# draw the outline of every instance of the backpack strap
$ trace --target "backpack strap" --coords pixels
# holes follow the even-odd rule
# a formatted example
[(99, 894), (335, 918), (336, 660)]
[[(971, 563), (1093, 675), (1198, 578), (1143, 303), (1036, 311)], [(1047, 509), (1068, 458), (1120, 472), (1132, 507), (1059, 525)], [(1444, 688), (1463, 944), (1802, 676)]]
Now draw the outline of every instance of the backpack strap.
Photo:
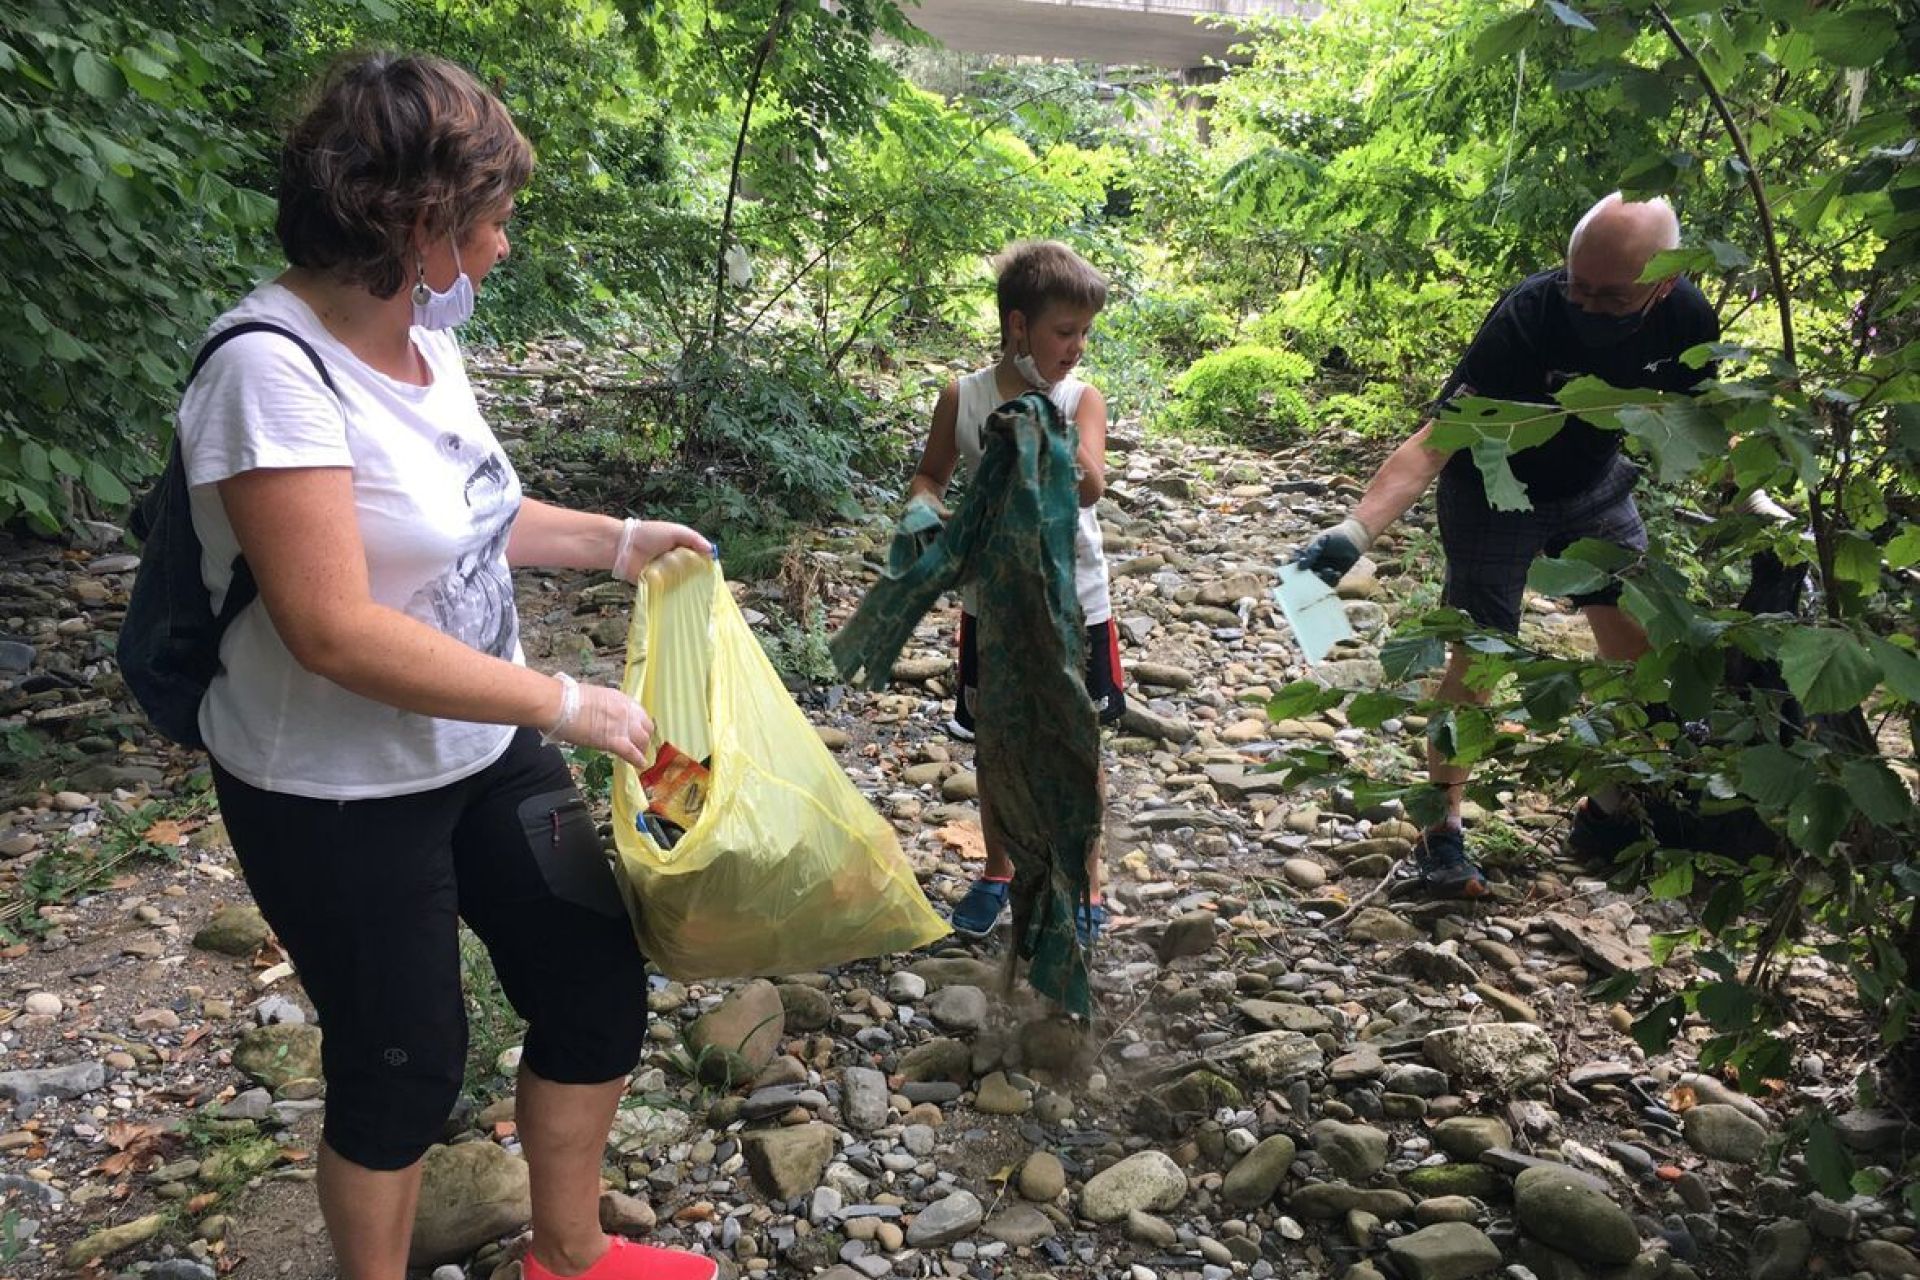
[(197, 354), (185, 383), (189, 386), (213, 354), (231, 340), (250, 333), (267, 332), (276, 334), (295, 344), (309, 359), (326, 388), (339, 400), (339, 393), (324, 362), (309, 342), (289, 329), (268, 321), (245, 321), (232, 326), (207, 341)]
[[(250, 333), (265, 332), (276, 334), (291, 342), (305, 354), (329, 392), (339, 401), (340, 394), (325, 363), (310, 343), (286, 327), (267, 321), (255, 321), (237, 323), (207, 341), (197, 354), (184, 385), (190, 385), (214, 353), (231, 340)], [(231, 566), (231, 577), (216, 622), (216, 635), (222, 634), (243, 609), (258, 596), (258, 586), (245, 557), (236, 555)], [(184, 461), (177, 436), (173, 443), (171, 466), (177, 469), (183, 492), (185, 485)]]

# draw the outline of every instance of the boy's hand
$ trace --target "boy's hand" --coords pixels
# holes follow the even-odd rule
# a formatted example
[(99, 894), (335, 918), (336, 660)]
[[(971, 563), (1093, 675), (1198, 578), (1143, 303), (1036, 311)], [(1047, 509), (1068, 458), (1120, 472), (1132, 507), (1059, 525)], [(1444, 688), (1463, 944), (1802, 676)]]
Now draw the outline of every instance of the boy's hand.
[(915, 493), (907, 500), (906, 512), (909, 516), (917, 505), (929, 511), (939, 520), (943, 522), (950, 518), (950, 512), (940, 499), (924, 491)]

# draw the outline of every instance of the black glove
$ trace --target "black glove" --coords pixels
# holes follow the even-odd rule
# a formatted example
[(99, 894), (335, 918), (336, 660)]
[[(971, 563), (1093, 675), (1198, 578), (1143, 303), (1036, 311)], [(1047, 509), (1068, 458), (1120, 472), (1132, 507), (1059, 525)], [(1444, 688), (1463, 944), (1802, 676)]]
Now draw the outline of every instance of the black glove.
[(1372, 537), (1359, 521), (1351, 517), (1324, 531), (1300, 548), (1292, 558), (1292, 563), (1314, 574), (1330, 586), (1336, 585), (1353, 567), (1372, 542)]

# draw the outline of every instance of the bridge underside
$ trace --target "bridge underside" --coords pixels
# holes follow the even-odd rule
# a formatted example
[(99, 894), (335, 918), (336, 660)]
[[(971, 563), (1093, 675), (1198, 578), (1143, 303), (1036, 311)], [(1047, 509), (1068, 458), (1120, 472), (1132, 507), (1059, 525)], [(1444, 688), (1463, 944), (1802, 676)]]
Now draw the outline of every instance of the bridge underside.
[(923, 0), (905, 11), (910, 20), (949, 47), (968, 52), (1038, 56), (1109, 64), (1139, 64), (1191, 69), (1226, 57), (1240, 36), (1232, 30), (1196, 21), (1198, 17), (1249, 11), (1302, 16), (1316, 7), (1276, 0), (1201, 0), (945, 0)]

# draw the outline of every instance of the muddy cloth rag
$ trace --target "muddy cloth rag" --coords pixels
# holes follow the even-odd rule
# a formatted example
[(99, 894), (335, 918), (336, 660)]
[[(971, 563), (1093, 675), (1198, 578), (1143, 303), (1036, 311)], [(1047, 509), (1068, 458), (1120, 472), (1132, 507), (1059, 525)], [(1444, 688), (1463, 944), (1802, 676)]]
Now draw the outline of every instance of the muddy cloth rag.
[(1091, 1014), (1088, 968), (1074, 928), (1074, 910), (1089, 900), (1087, 864), (1102, 825), (1098, 718), (1084, 685), (1086, 635), (1073, 577), (1078, 516), (1077, 431), (1043, 394), (1029, 393), (996, 409), (984, 428), (985, 454), (959, 511), (944, 525), (930, 504), (913, 503), (897, 527), (886, 570), (830, 645), (836, 667), (850, 681), (863, 672), (867, 687), (882, 687), (920, 620), (946, 590), (977, 584), (980, 675), (976, 715), (979, 794), (991, 798), (982, 818), (1011, 858), (1014, 955), (1028, 961), (1029, 984), (1076, 1015)]

